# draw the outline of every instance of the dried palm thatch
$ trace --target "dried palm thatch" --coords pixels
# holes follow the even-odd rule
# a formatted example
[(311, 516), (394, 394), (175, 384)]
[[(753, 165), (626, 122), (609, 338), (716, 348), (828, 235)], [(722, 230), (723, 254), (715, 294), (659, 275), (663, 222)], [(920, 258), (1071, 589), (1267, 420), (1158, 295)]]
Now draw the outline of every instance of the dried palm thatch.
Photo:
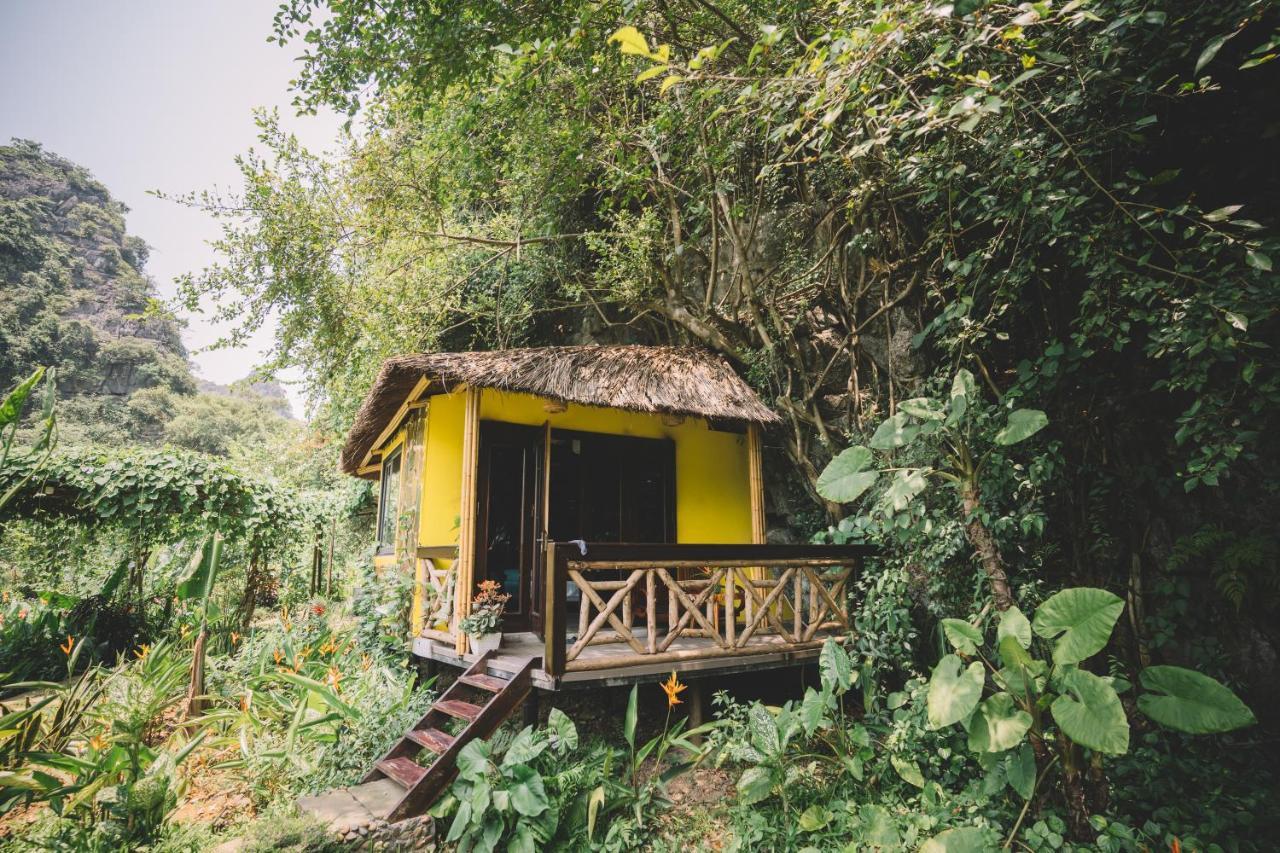
[(586, 345), (582, 346), (527, 348), (480, 352), (415, 354), (387, 359), (357, 415), (340, 459), (343, 472), (354, 474), (369, 450), (421, 379), (429, 381), (428, 395), (448, 392), (461, 385), (526, 393), (556, 401), (640, 412), (698, 416), (711, 419), (772, 424), (779, 420), (723, 359), (704, 350), (689, 347)]

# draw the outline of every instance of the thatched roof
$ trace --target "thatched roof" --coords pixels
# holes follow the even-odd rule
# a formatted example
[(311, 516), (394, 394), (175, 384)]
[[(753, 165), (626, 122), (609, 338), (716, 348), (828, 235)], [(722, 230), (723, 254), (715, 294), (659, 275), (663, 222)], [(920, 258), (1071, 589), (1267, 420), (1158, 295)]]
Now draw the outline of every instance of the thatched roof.
[(427, 395), (447, 392), (460, 385), (521, 392), (563, 402), (651, 413), (663, 413), (769, 424), (779, 420), (723, 359), (705, 350), (688, 347), (589, 345), (514, 349), (482, 352), (416, 354), (387, 359), (357, 416), (341, 456), (342, 471), (355, 474), (360, 463), (421, 379), (429, 381)]

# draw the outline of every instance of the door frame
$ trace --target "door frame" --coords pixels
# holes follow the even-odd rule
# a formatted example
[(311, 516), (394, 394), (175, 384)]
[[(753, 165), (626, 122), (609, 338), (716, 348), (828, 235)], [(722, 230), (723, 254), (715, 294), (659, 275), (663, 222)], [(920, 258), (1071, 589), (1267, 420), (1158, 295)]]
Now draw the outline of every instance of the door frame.
[(487, 563), (490, 496), (494, 485), (491, 473), (491, 452), (495, 439), (508, 441), (526, 450), (521, 478), (521, 516), (519, 538), (519, 569), (518, 614), (508, 614), (504, 619), (504, 631), (541, 631), (543, 618), (543, 596), (540, 591), (542, 552), (546, 529), (546, 501), (545, 496), (547, 428), (499, 421), (483, 420), (479, 423), (477, 467), (473, 575), (475, 582), (488, 579)]

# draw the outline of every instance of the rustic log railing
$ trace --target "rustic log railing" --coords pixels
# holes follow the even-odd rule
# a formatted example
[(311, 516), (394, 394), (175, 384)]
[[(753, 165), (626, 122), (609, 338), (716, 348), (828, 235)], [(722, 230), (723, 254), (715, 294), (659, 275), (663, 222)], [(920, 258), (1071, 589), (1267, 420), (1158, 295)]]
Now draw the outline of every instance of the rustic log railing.
[[(424, 587), (421, 598), (423, 604), (421, 636), (450, 643), (454, 643), (456, 636), (456, 619), (454, 599), (456, 594), (457, 546), (419, 546), (416, 550), (416, 558), (422, 571), (419, 576)], [(444, 629), (435, 626), (444, 623)]]
[[(859, 546), (588, 544), (584, 552), (577, 543), (553, 543), (546, 545), (545, 671), (555, 678), (569, 672), (692, 659), (737, 656), (817, 648), (830, 636), (845, 636), (851, 631), (847, 602), (849, 587), (869, 549)], [(568, 634), (568, 585), (571, 581), (581, 593), (575, 634)], [(585, 649), (602, 643), (626, 643), (632, 653), (584, 656)], [(674, 648), (676, 642), (692, 639), (708, 641)]]

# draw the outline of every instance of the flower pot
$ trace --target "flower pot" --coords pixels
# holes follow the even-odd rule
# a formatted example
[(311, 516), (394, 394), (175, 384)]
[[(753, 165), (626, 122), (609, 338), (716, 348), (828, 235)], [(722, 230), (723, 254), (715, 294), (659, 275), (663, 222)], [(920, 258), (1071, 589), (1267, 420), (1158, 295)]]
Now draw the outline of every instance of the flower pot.
[(500, 647), (503, 635), (498, 632), (477, 636), (470, 636), (470, 642), (472, 651), (478, 655), (482, 655), (490, 651), (495, 651)]

